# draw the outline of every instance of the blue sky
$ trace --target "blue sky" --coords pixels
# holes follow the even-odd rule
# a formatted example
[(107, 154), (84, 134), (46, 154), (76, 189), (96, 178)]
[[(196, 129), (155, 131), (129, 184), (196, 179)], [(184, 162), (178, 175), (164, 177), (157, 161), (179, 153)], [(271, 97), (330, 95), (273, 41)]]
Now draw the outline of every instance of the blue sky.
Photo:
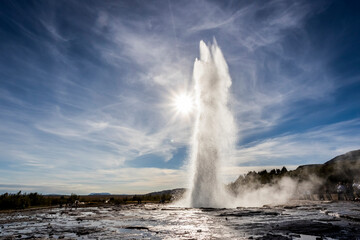
[(84, 194), (92, 192), (139, 193), (186, 186), (187, 175), (186, 170), (193, 117), (177, 114), (172, 103), (173, 96), (185, 92), (191, 94), (193, 90), (192, 74), (193, 62), (199, 54), (199, 40), (210, 42), (215, 37), (228, 63), (232, 81), (230, 108), (233, 112), (238, 126), (238, 145), (224, 169), (227, 181), (235, 180), (240, 173), (270, 166), (293, 166), (312, 163), (322, 163), (339, 154), (360, 148), (360, 21), (358, 1), (291, 1), (287, 0), (265, 1), (159, 1), (18, 1), (2, 0), (0, 6), (0, 192), (23, 190), (47, 193), (74, 193)]

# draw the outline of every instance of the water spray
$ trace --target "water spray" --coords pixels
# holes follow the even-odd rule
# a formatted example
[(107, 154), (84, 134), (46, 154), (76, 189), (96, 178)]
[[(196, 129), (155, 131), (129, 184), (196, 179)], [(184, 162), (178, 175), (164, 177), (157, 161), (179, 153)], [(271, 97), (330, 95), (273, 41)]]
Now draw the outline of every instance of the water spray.
[(232, 83), (227, 64), (220, 48), (214, 39), (213, 44), (206, 45), (202, 40), (200, 43), (200, 59), (196, 59), (194, 65), (193, 77), (195, 84), (195, 97), (197, 113), (194, 128), (191, 153), (192, 182), (190, 188), (190, 207), (224, 207), (229, 198), (226, 193), (220, 175), (220, 170), (224, 160), (228, 157), (229, 153), (233, 148), (236, 137), (236, 128), (234, 118), (228, 107), (229, 89)]

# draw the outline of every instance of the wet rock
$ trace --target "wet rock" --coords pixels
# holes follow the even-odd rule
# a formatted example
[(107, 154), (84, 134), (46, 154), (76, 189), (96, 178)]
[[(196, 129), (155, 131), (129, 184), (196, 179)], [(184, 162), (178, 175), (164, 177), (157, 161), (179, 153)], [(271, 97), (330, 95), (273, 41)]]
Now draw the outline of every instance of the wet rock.
[(162, 208), (159, 210), (164, 211), (179, 211), (188, 210), (191, 208)]
[(293, 237), (297, 238), (301, 238), (301, 235), (297, 234), (289, 234), (290, 237), (295, 238)]
[(199, 208), (203, 211), (201, 212), (213, 212), (225, 210), (225, 208)]
[(322, 219), (318, 219), (317, 221), (322, 222), (338, 222), (342, 220), (338, 218), (320, 218)]
[(298, 220), (296, 221), (284, 222), (275, 228), (276, 230), (280, 230), (285, 232), (292, 233), (303, 234), (317, 236), (323, 236), (336, 237), (340, 234), (341, 230), (342, 230), (340, 226), (334, 225), (330, 223), (325, 223), (306, 220)]
[(301, 207), (297, 205), (293, 205), (295, 206), (285, 206), (282, 208), (287, 209), (295, 209)]
[(345, 215), (340, 215), (340, 218), (343, 218), (358, 222), (360, 222), (360, 216)]
[(241, 211), (225, 212), (220, 214), (219, 216), (224, 216), (228, 217), (229, 216), (238, 217), (255, 216), (263, 215), (268, 216), (276, 216), (280, 214), (279, 212), (262, 211), (252, 210), (244, 210), (246, 211)]
[(260, 240), (291, 240), (292, 238), (286, 236), (275, 234), (271, 234), (269, 233), (264, 236), (257, 238), (255, 239)]
[(148, 230), (149, 232), (149, 228), (148, 227), (140, 226), (127, 226), (122, 228), (126, 229), (130, 229), (143, 230)]

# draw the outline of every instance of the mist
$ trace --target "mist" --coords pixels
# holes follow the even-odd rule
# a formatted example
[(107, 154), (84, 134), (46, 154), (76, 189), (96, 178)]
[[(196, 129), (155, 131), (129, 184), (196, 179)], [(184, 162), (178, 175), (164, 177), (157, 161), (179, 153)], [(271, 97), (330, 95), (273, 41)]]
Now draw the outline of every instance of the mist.
[(260, 185), (258, 182), (253, 182), (249, 184), (245, 185), (239, 185), (236, 189), (232, 189), (233, 197), (233, 203), (231, 207), (262, 207), (265, 205), (280, 205), (285, 204), (292, 200), (303, 198), (312, 194), (318, 187), (322, 183), (321, 179), (315, 176), (311, 176), (310, 180), (304, 181), (299, 182), (298, 179), (294, 179), (289, 177), (283, 177), (277, 181), (269, 184)]

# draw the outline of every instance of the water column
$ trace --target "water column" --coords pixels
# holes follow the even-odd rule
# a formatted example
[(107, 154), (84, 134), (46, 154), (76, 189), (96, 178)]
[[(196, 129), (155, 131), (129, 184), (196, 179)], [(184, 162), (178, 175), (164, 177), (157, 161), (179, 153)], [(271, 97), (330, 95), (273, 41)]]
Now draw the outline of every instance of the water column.
[(224, 160), (232, 149), (235, 141), (236, 129), (233, 116), (228, 107), (229, 89), (232, 83), (227, 64), (223, 55), (215, 40), (213, 44), (208, 46), (202, 41), (200, 43), (200, 60), (196, 59), (194, 65), (193, 78), (195, 82), (195, 95), (197, 114), (195, 122), (192, 144), (191, 154), (192, 174), (192, 182), (190, 188), (190, 207), (224, 207), (228, 198), (223, 186), (220, 175), (220, 170)]

